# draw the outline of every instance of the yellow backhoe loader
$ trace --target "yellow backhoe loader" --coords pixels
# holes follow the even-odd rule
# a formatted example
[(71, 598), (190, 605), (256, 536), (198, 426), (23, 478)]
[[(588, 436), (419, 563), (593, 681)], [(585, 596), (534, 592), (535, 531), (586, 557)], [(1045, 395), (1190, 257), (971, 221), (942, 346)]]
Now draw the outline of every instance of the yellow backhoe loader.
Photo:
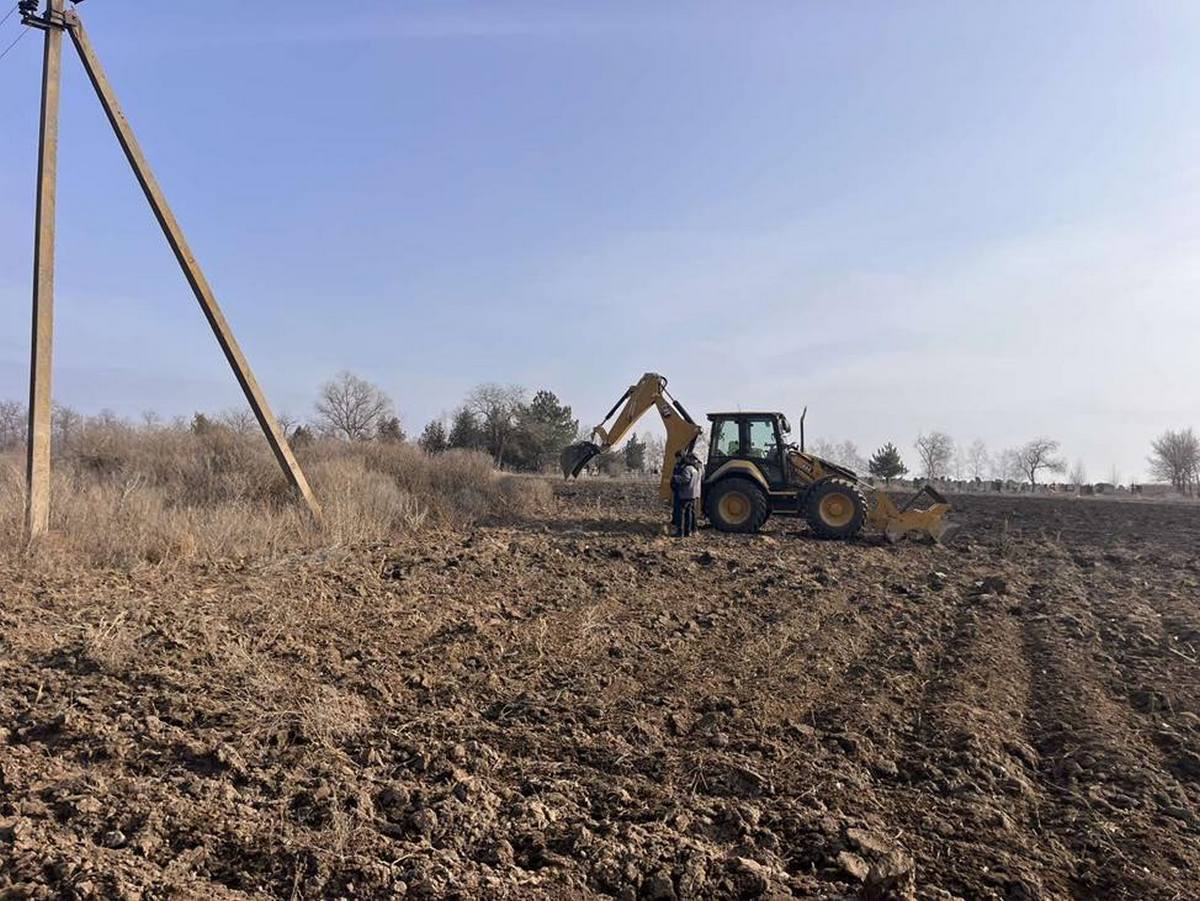
[[(739, 412), (709, 413), (708, 460), (702, 493), (702, 512), (717, 530), (732, 532), (756, 532), (771, 514), (801, 515), (819, 538), (846, 539), (857, 535), (867, 523), (880, 530), (892, 542), (911, 534), (941, 540), (953, 526), (946, 519), (950, 504), (930, 486), (925, 486), (900, 507), (887, 494), (863, 483), (853, 471), (804, 451), (802, 421), (800, 448), (786, 442), (791, 426), (780, 412)], [(703, 430), (667, 391), (667, 379), (655, 373), (648, 373), (630, 387), (593, 431), (590, 440), (565, 447), (559, 460), (565, 477), (578, 477), (591, 459), (615, 447), (651, 407), (656, 408), (667, 432), (659, 495), (670, 500), (672, 471), (677, 452), (692, 452)], [(915, 505), (925, 495), (933, 504), (919, 510)]]

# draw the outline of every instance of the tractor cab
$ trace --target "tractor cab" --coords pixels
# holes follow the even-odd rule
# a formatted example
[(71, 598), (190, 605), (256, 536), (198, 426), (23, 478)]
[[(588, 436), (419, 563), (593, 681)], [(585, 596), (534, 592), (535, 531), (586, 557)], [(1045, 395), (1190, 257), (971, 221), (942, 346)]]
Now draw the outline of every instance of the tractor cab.
[(791, 430), (786, 418), (778, 412), (732, 412), (708, 414), (710, 424), (709, 453), (706, 481), (712, 482), (725, 475), (737, 472), (754, 477), (748, 468), (753, 468), (758, 476), (754, 480), (770, 491), (785, 491), (788, 485), (786, 437)]

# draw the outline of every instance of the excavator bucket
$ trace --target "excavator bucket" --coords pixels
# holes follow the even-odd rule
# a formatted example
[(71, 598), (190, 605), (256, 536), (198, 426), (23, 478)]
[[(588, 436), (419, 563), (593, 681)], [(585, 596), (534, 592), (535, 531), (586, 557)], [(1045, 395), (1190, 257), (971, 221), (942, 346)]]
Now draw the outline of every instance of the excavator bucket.
[(602, 453), (601, 447), (591, 442), (585, 441), (566, 446), (560, 454), (560, 465), (565, 479), (577, 477), (587, 464), (596, 456)]
[[(946, 518), (951, 508), (944, 497), (929, 485), (919, 491), (901, 507), (897, 507), (888, 495), (877, 491), (869, 515), (870, 522), (882, 531), (889, 542), (896, 542), (909, 535), (924, 535), (939, 543), (950, 536), (959, 526)], [(927, 495), (935, 502), (926, 509), (917, 509), (913, 506), (923, 495)]]

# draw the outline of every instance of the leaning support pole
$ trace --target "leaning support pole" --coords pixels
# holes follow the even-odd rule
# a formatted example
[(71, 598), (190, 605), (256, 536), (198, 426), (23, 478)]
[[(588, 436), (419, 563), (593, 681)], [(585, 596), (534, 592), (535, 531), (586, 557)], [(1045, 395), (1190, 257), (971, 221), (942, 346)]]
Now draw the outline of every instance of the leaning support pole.
[(66, 25), (76, 49), (107, 116), (153, 211), (252, 409), (283, 472), (301, 496), (314, 517), (320, 517), (320, 508), (278, 422), (252, 372), (178, 223), (169, 207), (164, 194), (151, 170), (129, 123), (123, 112), (77, 13), (71, 11), (66, 14)]
[(56, 187), (62, 43), (61, 19), (64, 0), (48, 0), (44, 45), (35, 236), (35, 250), (30, 377), (29, 415), (27, 434), (26, 509), (26, 534), (32, 540), (48, 530), (50, 508), (53, 308), (55, 251)]

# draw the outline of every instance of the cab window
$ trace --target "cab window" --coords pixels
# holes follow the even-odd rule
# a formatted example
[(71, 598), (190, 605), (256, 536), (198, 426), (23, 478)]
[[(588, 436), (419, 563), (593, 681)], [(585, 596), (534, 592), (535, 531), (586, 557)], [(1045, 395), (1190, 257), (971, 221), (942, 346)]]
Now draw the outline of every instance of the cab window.
[(750, 420), (748, 434), (749, 443), (748, 456), (764, 459), (776, 459), (778, 450), (778, 445), (773, 420)]
[(731, 420), (721, 420), (713, 424), (711, 436), (711, 447), (713, 456), (740, 456), (740, 440), (738, 422)]

